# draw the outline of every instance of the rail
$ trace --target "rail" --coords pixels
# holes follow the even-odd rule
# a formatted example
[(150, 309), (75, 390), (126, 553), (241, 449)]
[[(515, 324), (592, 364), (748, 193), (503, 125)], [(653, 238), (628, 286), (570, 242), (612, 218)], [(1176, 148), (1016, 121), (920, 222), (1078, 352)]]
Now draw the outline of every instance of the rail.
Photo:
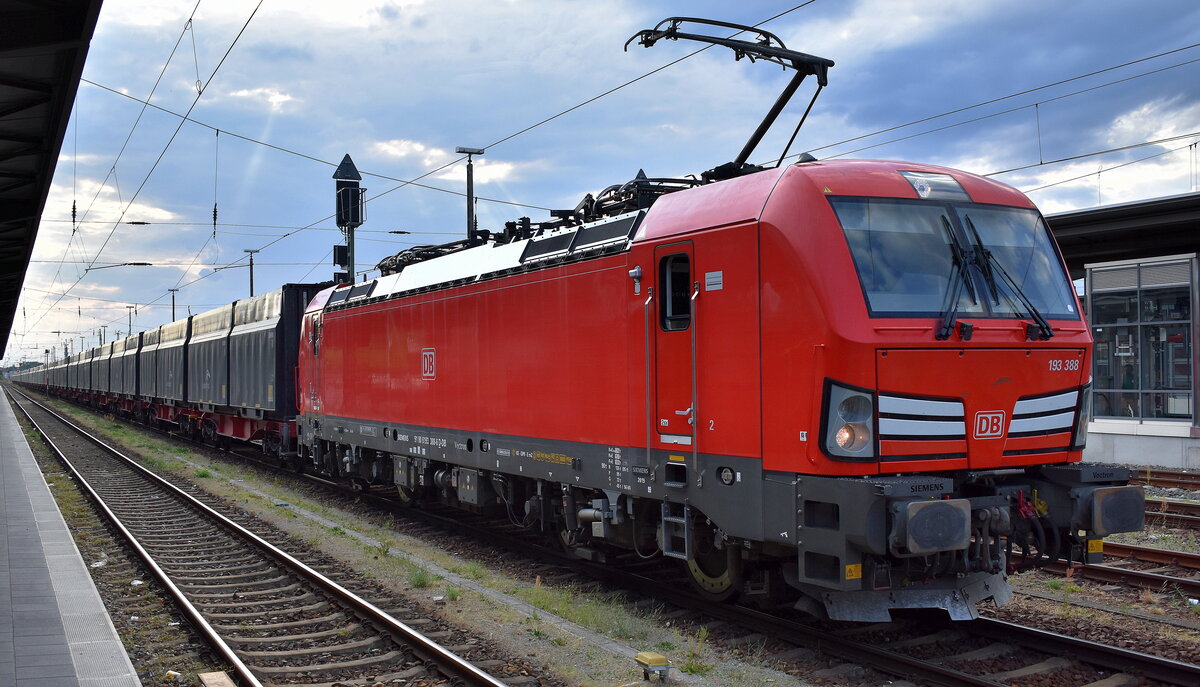
[[(243, 540), (290, 571), (345, 605), (363, 619), (413, 652), (418, 659), (437, 668), (446, 678), (473, 687), (504, 687), (504, 683), (499, 681), (310, 567), (144, 467), (52, 409), (24, 394), (20, 394), (23, 398), (155, 485)], [(201, 633), (233, 668), (242, 684), (248, 687), (262, 685), (258, 678), (184, 594), (102, 498), (86, 477), (49, 438), (44, 430), (21, 403), (17, 405), (104, 513), (168, 590)]]

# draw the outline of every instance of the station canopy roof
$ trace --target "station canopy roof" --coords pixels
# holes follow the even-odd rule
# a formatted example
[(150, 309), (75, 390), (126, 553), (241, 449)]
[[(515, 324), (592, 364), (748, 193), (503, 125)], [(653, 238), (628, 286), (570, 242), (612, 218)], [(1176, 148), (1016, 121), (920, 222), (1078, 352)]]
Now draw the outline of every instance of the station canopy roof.
[(1062, 251), (1073, 279), (1083, 278), (1086, 264), (1196, 252), (1200, 247), (1200, 192), (1047, 215), (1046, 220)]
[(41, 216), (46, 201), (102, 0), (0, 0), (0, 191), (0, 357), (4, 354)]

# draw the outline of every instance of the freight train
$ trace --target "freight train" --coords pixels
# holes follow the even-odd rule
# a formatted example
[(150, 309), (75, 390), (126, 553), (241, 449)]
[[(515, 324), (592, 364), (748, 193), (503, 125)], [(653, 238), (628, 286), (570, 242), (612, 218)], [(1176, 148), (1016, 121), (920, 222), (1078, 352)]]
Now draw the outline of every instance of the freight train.
[[(883, 621), (896, 609), (941, 608), (957, 619), (975, 618), (979, 602), (1011, 598), (1007, 577), (1015, 568), (1054, 560), (1095, 561), (1106, 535), (1142, 528), (1145, 495), (1122, 468), (1081, 463), (1090, 411), (1091, 338), (1063, 261), (1042, 217), (1026, 195), (985, 177), (931, 165), (865, 160), (819, 161), (805, 155), (798, 163), (765, 168), (736, 161), (693, 179), (651, 179), (640, 173), (541, 223), (522, 220), (448, 244), (413, 248), (380, 263), (381, 277), (347, 285), (294, 284), (15, 375), (19, 381), (212, 442), (251, 440), (281, 463), (364, 487), (390, 485), (410, 505), (445, 503), (539, 530), (580, 557), (600, 561), (623, 557), (676, 559), (698, 590), (711, 597), (790, 604), (838, 620)], [(820, 77), (827, 64), (803, 62)]]

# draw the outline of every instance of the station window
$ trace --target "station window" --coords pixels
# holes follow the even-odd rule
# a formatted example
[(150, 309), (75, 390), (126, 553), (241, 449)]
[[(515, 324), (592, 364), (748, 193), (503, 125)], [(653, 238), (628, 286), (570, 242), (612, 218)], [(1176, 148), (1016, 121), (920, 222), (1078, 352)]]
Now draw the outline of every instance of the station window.
[(1093, 370), (1094, 416), (1159, 421), (1167, 420), (1194, 421), (1195, 377), (1193, 349), (1196, 321), (1192, 313), (1192, 297), (1197, 279), (1193, 259), (1178, 260), (1089, 266), (1087, 284), (1089, 305), (1088, 312), (1095, 343)]
[(689, 327), (691, 319), (691, 290), (690, 263), (688, 254), (675, 254), (663, 258), (660, 264), (661, 326), (664, 331), (672, 331), (685, 330)]

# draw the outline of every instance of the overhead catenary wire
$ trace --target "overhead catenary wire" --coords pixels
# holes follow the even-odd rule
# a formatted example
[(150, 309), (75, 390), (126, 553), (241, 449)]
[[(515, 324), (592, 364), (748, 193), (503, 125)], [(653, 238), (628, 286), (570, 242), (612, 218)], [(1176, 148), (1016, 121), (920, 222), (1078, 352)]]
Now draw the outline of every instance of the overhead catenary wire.
[(1188, 138), (1200, 136), (1200, 130), (1189, 133), (1167, 137), (1095, 151), (1069, 156), (1047, 161), (1014, 167), (983, 174), (982, 176), (993, 176), (1045, 166), (1063, 163), (1118, 152), (1122, 152), (1152, 145), (1158, 145)]
[[(541, 124), (552, 120), (571, 111), (571, 110), (576, 109), (581, 106), (587, 104), (587, 102), (592, 102), (590, 101), (584, 101), (586, 102), (582, 103), (578, 106), (576, 106), (567, 110), (565, 110), (557, 115), (554, 116), (546, 119), (539, 123), (525, 129), (521, 131), (519, 131), (512, 135), (512, 136), (501, 139), (495, 143), (491, 144), (493, 146), (503, 142), (524, 132), (536, 127), (537, 126)], [(298, 230), (307, 229), (319, 229), (316, 227), (308, 226), (310, 227), (295, 227), (294, 229)], [(995, 174), (999, 174), (1003, 173), (1007, 171), (1014, 171), (1012, 170), (1004, 170), (1004, 171), (992, 173)], [(1053, 164), (1058, 161), (1049, 161), (1051, 162), (1047, 162), (1044, 164)], [(386, 194), (379, 194), (379, 195), (372, 198), (372, 200), (379, 197)], [(1151, 145), (1152, 143), (1153, 142), (1149, 142), (1144, 144), (1138, 144), (1141, 145)], [(291, 234), (290, 233), (280, 237), (277, 237), (281, 239)], [(1177, 52), (1175, 51), (1169, 51), (1166, 53), (1161, 53), (1164, 54), (1170, 54), (1170, 52)], [(1132, 63), (1128, 63), (1125, 65), (1120, 65), (1122, 66), (1126, 66), (1129, 64), (1134, 64)], [(404, 184), (406, 185), (414, 185), (414, 184), (409, 183)], [(267, 245), (271, 245), (275, 243), (275, 241), (274, 241)], [(900, 127), (895, 128), (899, 128), (903, 126), (909, 126), (907, 125), (900, 125)], [(1082, 76), (1080, 77), (1074, 77), (1077, 78), (1085, 78)], [(236, 262), (240, 262), (241, 261), (236, 261), (232, 264), (236, 264)], [(324, 161), (317, 160), (324, 163), (326, 162)], [(1093, 74), (1097, 73), (1101, 73), (1099, 72), (1094, 72)], [(1041, 159), (1038, 163), (1042, 163)], [(314, 263), (318, 265), (322, 263)], [(1102, 154), (1100, 153), (1092, 153), (1095, 154)], [(1110, 69), (1117, 68), (1115, 67), (1111, 68), (1108, 69)], [(420, 186), (420, 184), (416, 184), (415, 185)], [(961, 108), (964, 109), (970, 109), (968, 108)], [(444, 168), (439, 168), (439, 170), (445, 168), (443, 167)], [(603, 95), (598, 97), (601, 97), (605, 94), (601, 94)], [(996, 100), (994, 100), (990, 102), (994, 102)], [(333, 163), (325, 163), (327, 164), (331, 164)], [(1152, 59), (1150, 58), (1144, 58), (1147, 59)], [(1064, 158), (1067, 159), (1072, 159), (1070, 158)], [(1021, 169), (1019, 168), (1013, 168), (1016, 169)], [(980, 105), (984, 104), (986, 103), (982, 103)], [(957, 111), (962, 111), (961, 109)], [(1195, 47), (1193, 46), (1188, 46), (1191, 47)], [(942, 115), (937, 115), (940, 116), (944, 116)], [(188, 120), (191, 121), (195, 121), (193, 120)], [(268, 144), (263, 144), (266, 145), (270, 145)], [(1101, 151), (1104, 152), (1108, 152), (1106, 151)], [(543, 208), (538, 208), (541, 209), (545, 209)], [(195, 283), (193, 282), (188, 282), (191, 283)], [(806, 3), (804, 4), (808, 4), (810, 3)], [(665, 66), (669, 66), (671, 65), (667, 65)], [(1104, 71), (1106, 70), (1102, 70), (1100, 71)], [(927, 121), (929, 120), (925, 120), (923, 121)], [(275, 147), (277, 146), (273, 146), (271, 147)], [(293, 151), (289, 151), (287, 152), (291, 152)], [(311, 269), (310, 272), (308, 273), (311, 273)], [(1083, 75), (1086, 76), (1088, 75)], [(1011, 97), (1013, 96), (1008, 96)], [(837, 144), (832, 144), (835, 145)], [(399, 181), (401, 180), (396, 180)], [(214, 194), (215, 196), (215, 191)]]
[[(71, 296), (82, 300), (98, 301), (101, 302), (125, 305), (133, 304), (132, 301), (116, 299), (109, 299), (93, 296), (88, 296), (71, 294)], [(54, 295), (66, 295), (59, 292), (50, 291), (33, 287), (24, 287), (30, 290), (36, 292)], [(190, 305), (198, 307), (218, 307), (227, 303), (191, 303)], [(170, 304), (155, 303), (142, 303), (139, 307), (165, 307), (169, 308)]]
[[(187, 31), (187, 28), (203, 0), (198, 0), (193, 8), (185, 25), (163, 65), (147, 97), (143, 106), (139, 111), (122, 145), (110, 166), (110, 172), (115, 169), (128, 146), (141, 121), (146, 109), (149, 104)], [(101, 192), (107, 185), (108, 179), (107, 175), (96, 191), (80, 219), (84, 220), (94, 205)], [(78, 120), (76, 116), (76, 143), (74, 156), (77, 160), (78, 154), (77, 138), (78, 132)], [(57, 279), (61, 271), (61, 267), (51, 284), (57, 284)], [(67, 247), (64, 251), (64, 258), (71, 245), (69, 241)], [(83, 239), (80, 235), (79, 241), (82, 246)], [(78, 107), (78, 98), (75, 106)]]
[(1142, 162), (1174, 153), (1187, 148), (1195, 148), (1196, 143), (1191, 143), (1187, 145), (1159, 152), (1133, 160), (1128, 161), (1116, 164), (1110, 167), (1102, 169), (1097, 172), (1089, 172), (1085, 174), (1027, 189), (1022, 189), (1022, 192), (1027, 194), (1091, 177), (1104, 172), (1108, 172)]
[[(888, 127), (835, 142), (808, 149), (810, 154), (935, 120), (1055, 87), (1193, 49), (1200, 47), (1200, 42), (1172, 49), (1141, 58), (1011, 93)], [(1171, 65), (1046, 100), (1042, 104), (1098, 89), (1170, 70), (1200, 61), (1200, 57)], [(838, 154), (837, 156), (853, 153), (915, 137), (914, 135)], [(1030, 107), (1030, 104), (1018, 107), (964, 122), (969, 123)], [(953, 127), (948, 126), (929, 130), (927, 134)], [(798, 157), (804, 153), (798, 153), (784, 157), (788, 159)]]
[[(324, 165), (336, 168), (340, 163), (319, 158), (315, 156), (216, 126), (152, 103), (146, 103), (148, 106), (196, 125), (241, 140)], [(420, 184), (411, 179), (407, 180), (375, 172), (360, 170), (360, 174), (395, 182), (406, 182), (410, 185), (421, 188), (462, 197), (467, 195), (463, 192), (428, 184)], [(477, 200), (486, 202), (546, 211), (552, 208), (477, 195)], [(111, 87), (90, 80), (82, 77), (81, 82), (101, 89), (112, 94), (141, 103), (145, 102), (138, 98)]]
[[(705, 46), (616, 86), (499, 139), (484, 147), (489, 148), (497, 146), (627, 87), (706, 50), (714, 46)], [(458, 157), (413, 179), (401, 179), (367, 171), (362, 174), (399, 182), (399, 186), (387, 190), (367, 199), (367, 203), (409, 185), (465, 196), (465, 193), (417, 183), (422, 179), (434, 174), (462, 161), (466, 157)], [(182, 115), (158, 106), (151, 105), (162, 111), (216, 131), (221, 131), (247, 141), (327, 165), (336, 167), (338, 163), (325, 160), (280, 146), (230, 132), (190, 118), (190, 112)], [(777, 19), (816, 2), (816, 0), (808, 0), (752, 25), (757, 27)], [(477, 197), (481, 201), (500, 203), (547, 211), (551, 208), (511, 202), (483, 197)], [(127, 98), (136, 99), (115, 89), (86, 79), (81, 80), (86, 83)], [(302, 227), (297, 230), (303, 230), (309, 227)]]
[[(97, 260), (104, 250), (124, 215), (132, 205), (155, 171), (184, 124), (184, 120), (181, 120), (175, 131), (167, 142), (128, 203), (122, 211), (121, 215), (92, 259)], [(214, 69), (205, 85), (211, 83), (257, 13), (263, 1), (259, 0), (243, 25)], [(200, 99), (203, 89), (200, 90), (186, 114), (190, 114)], [(61, 301), (61, 297), (39, 316), (38, 322)], [(64, 294), (69, 294), (72, 289), (82, 281), (82, 274), (72, 286), (67, 288)], [(200, 6), (198, 1), (196, 7)]]
[[(139, 226), (148, 225), (196, 226), (210, 226), (210, 221), (159, 221), (131, 221), (125, 223)], [(219, 227), (226, 227), (272, 229), (298, 229), (302, 227), (293, 225), (248, 224), (238, 223), (218, 223)], [(412, 234), (447, 234), (458, 235), (458, 231), (452, 232), (410, 230), (405, 233)], [(391, 233), (391, 230), (369, 230), (356, 228), (356, 234), (363, 233), (377, 233), (384, 234)], [(341, 231), (335, 227), (321, 227), (313, 226), (306, 229), (314, 231)], [(70, 219), (48, 218), (43, 218), (41, 222), (70, 222)], [(107, 224), (111, 220), (93, 220), (89, 223)]]
[[(499, 145), (582, 107), (665, 69), (707, 49), (712, 46), (701, 48), (620, 85), (502, 138), (485, 147), (490, 148)], [(408, 186), (457, 164), (467, 158), (461, 156), (409, 180), (401, 180), (399, 184), (371, 197), (364, 199), (365, 204)], [(260, 247), (258, 251), (264, 250), (293, 235), (333, 218), (335, 215), (329, 215), (275, 238)], [(807, 1), (772, 16), (753, 25), (757, 27), (802, 8), (815, 2), (816, 0)], [(176, 288), (183, 288), (207, 278), (212, 274), (200, 276), (185, 284), (177, 283)], [(241, 264), (246, 258), (244, 256), (230, 263), (229, 266)]]
[[(830, 155), (825, 159), (832, 159), (846, 156), (943, 131), (1032, 108), (1036, 111), (1039, 106), (1065, 99), (1154, 74), (1171, 69), (1199, 62), (1200, 57), (1159, 69), (1097, 85), (1030, 104), (1026, 104), (987, 114), (881, 142)], [(1040, 121), (1039, 123), (1039, 147), (1040, 145)]]

